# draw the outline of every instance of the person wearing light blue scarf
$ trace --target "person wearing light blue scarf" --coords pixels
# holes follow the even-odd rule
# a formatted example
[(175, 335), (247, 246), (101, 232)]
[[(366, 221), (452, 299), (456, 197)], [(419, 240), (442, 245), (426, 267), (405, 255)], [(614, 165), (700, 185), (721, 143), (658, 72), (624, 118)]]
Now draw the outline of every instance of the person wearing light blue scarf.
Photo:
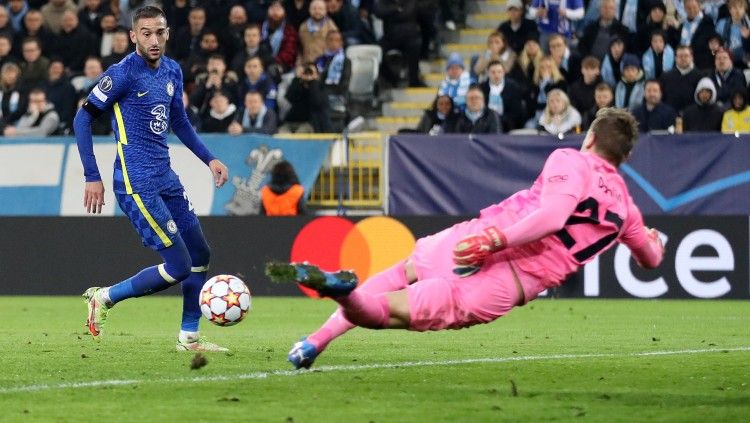
[(737, 62), (741, 62), (746, 54), (750, 52), (750, 19), (746, 13), (747, 5), (744, 0), (729, 0), (727, 3), (731, 17), (724, 18), (719, 20), (716, 26), (716, 31), (723, 41), (725, 46), (731, 51), (733, 56)]
[(640, 62), (637, 56), (630, 54), (625, 54), (621, 63), (622, 73), (622, 77), (615, 89), (615, 106), (619, 108), (624, 108), (628, 109), (636, 107), (642, 103), (644, 95), (644, 80)]
[(666, 43), (662, 32), (656, 31), (651, 35), (651, 47), (642, 55), (642, 64), (646, 79), (650, 79), (659, 78), (663, 72), (667, 72), (674, 67), (675, 59), (674, 50)]

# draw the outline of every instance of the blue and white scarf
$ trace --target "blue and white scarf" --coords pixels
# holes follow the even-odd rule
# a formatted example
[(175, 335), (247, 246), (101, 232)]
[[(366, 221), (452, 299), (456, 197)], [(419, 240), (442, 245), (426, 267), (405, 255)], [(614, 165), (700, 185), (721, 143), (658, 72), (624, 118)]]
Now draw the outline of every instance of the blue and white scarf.
[(483, 109), (477, 112), (471, 112), (470, 110), (466, 109), (464, 113), (467, 118), (473, 123), (471, 124), (475, 124), (479, 118), (483, 115), (484, 111)]
[(262, 25), (261, 31), (261, 35), (263, 40), (268, 39), (272, 49), (273, 55), (274, 56), (278, 55), (281, 47), (285, 25), (285, 19), (275, 31), (271, 34), (269, 39), (269, 34), (268, 21), (264, 21)]
[(22, 9), (18, 13), (14, 13), (8, 8), (9, 17), (14, 31), (19, 33), (23, 27), (23, 20), (25, 16), (29, 9), (28, 3), (25, 0)]
[(617, 10), (619, 15), (620, 8), (619, 7), (619, 1), (626, 1), (623, 11), (622, 16), (617, 16), (623, 25), (629, 29), (631, 33), (635, 33), (637, 30), (637, 23), (636, 23), (638, 8), (638, 0), (619, 0)]
[(325, 17), (319, 21), (319, 23), (315, 21), (312, 17), (311, 17), (307, 19), (306, 24), (307, 30), (311, 33), (315, 33), (321, 30), (325, 25), (328, 19), (329, 18)]
[[(642, 63), (646, 79), (653, 79), (657, 77), (655, 74), (656, 70), (656, 56), (652, 48), (650, 48), (642, 55)], [(667, 44), (663, 52), (662, 59), (662, 73), (669, 71), (673, 68), (675, 59), (674, 55), (674, 51), (671, 46)]]
[(252, 122), (249, 113), (249, 109), (246, 108), (243, 114), (242, 122), (241, 123), (243, 128), (253, 128), (257, 129), (262, 128), (264, 118), (268, 108), (264, 105), (262, 105), (260, 110), (256, 117), (254, 122)]
[(626, 102), (626, 86), (624, 81), (618, 82), (615, 91), (615, 106), (619, 108), (626, 108), (631, 109), (641, 104), (644, 96), (644, 81), (640, 80), (635, 83)]
[(716, 26), (716, 31), (721, 37), (725, 44), (728, 45), (734, 57), (740, 57), (744, 56), (741, 31), (742, 27), (750, 27), (750, 18), (745, 14), (741, 19), (740, 23), (733, 23), (730, 18), (721, 19)]
[(488, 108), (492, 110), (498, 114), (498, 115), (502, 116), (504, 112), (504, 103), (502, 97), (502, 92), (505, 84), (504, 79), (500, 84), (496, 85), (489, 84), (488, 104)]
[(604, 82), (611, 86), (615, 86), (617, 82), (612, 65), (612, 61), (611, 57), (608, 53), (604, 58), (602, 62), (601, 71), (601, 75)]
[(452, 80), (447, 77), (440, 84), (438, 91), (438, 95), (447, 95), (453, 99), (455, 107), (459, 109), (463, 109), (465, 104), (465, 97), (472, 82), (471, 77), (468, 71), (464, 71), (457, 80)]
[(316, 60), (316, 66), (320, 74), (325, 70), (326, 65), (328, 65), (328, 70), (325, 82), (326, 85), (335, 85), (339, 84), (343, 73), (345, 62), (345, 57), (343, 48), (333, 52), (326, 50), (323, 55)]
[(701, 22), (704, 16), (702, 11), (691, 21), (685, 20), (682, 27), (681, 32), (680, 44), (685, 45), (691, 45), (691, 41)]

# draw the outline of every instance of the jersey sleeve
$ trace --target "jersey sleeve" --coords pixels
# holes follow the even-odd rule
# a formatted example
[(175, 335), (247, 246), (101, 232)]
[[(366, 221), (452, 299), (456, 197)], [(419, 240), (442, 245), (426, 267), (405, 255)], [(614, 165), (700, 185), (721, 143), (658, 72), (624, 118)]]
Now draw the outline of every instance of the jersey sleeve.
[(654, 268), (660, 264), (664, 253), (662, 244), (658, 239), (650, 237), (648, 231), (644, 224), (642, 214), (630, 197), (628, 197), (628, 215), (624, 223), (619, 239), (619, 241), (625, 244), (631, 251), (636, 261), (642, 266), (648, 268)]
[(587, 186), (588, 181), (589, 169), (588, 165), (583, 157), (577, 152), (571, 149), (560, 149), (553, 152), (548, 158), (540, 175), (540, 181), (542, 186), (541, 197), (556, 195), (568, 195), (580, 200)]
[(121, 99), (127, 92), (133, 81), (128, 76), (128, 67), (125, 65), (115, 65), (106, 70), (97, 84), (88, 95), (86, 102), (92, 105), (97, 109), (103, 111), (110, 109), (114, 103)]

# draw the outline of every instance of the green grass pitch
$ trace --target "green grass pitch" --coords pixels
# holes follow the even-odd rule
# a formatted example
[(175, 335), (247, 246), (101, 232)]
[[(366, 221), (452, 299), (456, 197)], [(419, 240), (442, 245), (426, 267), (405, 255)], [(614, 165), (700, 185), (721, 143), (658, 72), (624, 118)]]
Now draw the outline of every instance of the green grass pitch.
[(112, 310), (101, 342), (92, 341), (84, 329), (85, 306), (80, 299), (69, 297), (0, 297), (0, 422), (50, 421), (61, 422), (112, 421), (389, 422), (603, 421), (746, 422), (750, 415), (750, 301), (538, 300), (490, 324), (465, 330), (418, 334), (402, 331), (370, 331), (357, 328), (332, 344), (319, 358), (313, 371), (293, 372), (285, 359), (291, 344), (317, 327), (334, 310), (332, 301), (301, 298), (255, 297), (251, 314), (236, 327), (221, 328), (202, 322), (203, 333), (212, 341), (231, 347), (232, 354), (209, 354), (206, 367), (190, 370), (191, 354), (174, 351), (182, 299), (175, 297), (153, 297), (126, 301)]

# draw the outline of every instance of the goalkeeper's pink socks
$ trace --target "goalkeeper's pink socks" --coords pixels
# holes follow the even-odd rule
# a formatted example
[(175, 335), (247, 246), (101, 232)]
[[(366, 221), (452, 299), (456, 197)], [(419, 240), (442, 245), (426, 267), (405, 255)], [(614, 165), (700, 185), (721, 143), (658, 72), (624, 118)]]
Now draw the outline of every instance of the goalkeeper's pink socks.
[[(408, 283), (405, 272), (404, 262), (403, 261), (373, 276), (355, 290), (373, 294), (398, 291), (407, 287)], [(342, 335), (355, 326), (344, 316), (342, 308), (340, 306), (319, 329), (306, 339), (315, 346), (318, 352), (322, 352), (332, 340)]]

